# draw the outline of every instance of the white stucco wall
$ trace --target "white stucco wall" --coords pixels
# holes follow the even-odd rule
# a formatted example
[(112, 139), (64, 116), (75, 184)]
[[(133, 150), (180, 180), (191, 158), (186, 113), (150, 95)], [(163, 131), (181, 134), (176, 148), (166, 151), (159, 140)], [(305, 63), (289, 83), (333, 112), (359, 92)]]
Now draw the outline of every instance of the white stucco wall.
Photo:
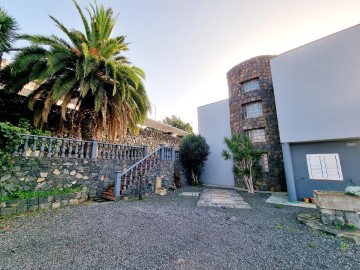
[(224, 142), (224, 137), (228, 137), (231, 135), (230, 122), (230, 113), (228, 100), (224, 100), (199, 107), (198, 108), (198, 122), (199, 134), (205, 137), (208, 144), (209, 144), (211, 153), (208, 158), (201, 179), (204, 184), (232, 187), (234, 186), (234, 178), (232, 172), (232, 162), (224, 160), (221, 155), (222, 150), (226, 148)]
[(351, 138), (360, 138), (360, 132), (360, 28), (360, 24), (345, 30), (290, 51), (271, 59), (271, 67), (281, 142), (296, 142)]

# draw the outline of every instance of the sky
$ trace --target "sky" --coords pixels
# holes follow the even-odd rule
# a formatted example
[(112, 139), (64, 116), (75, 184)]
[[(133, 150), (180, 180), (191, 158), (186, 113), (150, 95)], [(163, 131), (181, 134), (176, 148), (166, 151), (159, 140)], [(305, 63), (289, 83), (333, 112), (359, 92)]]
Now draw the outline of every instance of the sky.
[[(190, 122), (197, 131), (197, 107), (228, 98), (228, 90), (226, 74), (232, 67), (245, 60), (260, 55), (276, 55), (360, 23), (360, 0), (226, 0), (97, 0), (97, 3), (113, 9), (115, 14), (119, 15), (113, 35), (126, 35), (131, 48), (126, 54), (133, 63), (146, 71), (145, 85), (153, 108), (151, 117), (157, 120), (162, 120), (167, 116), (176, 115), (186, 122)], [(71, 0), (0, 0), (0, 5), (18, 21), (20, 33), (48, 35), (52, 34), (61, 35), (60, 31), (49, 18), (51, 14), (69, 28), (83, 29), (80, 18)], [(77, 0), (81, 7), (87, 7), (92, 0)]]

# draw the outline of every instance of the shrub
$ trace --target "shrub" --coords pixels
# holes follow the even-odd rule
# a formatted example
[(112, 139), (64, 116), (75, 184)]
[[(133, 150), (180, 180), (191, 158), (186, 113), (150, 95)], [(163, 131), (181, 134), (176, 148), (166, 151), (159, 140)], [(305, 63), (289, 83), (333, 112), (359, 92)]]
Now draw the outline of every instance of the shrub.
[(15, 126), (9, 122), (0, 122), (0, 169), (3, 167), (8, 167), (12, 165), (11, 155), (14, 150), (14, 146), (22, 141), (17, 134), (32, 134), (41, 136), (42, 135), (47, 136), (51, 135), (51, 131), (44, 131), (37, 129), (33, 127), (28, 119), (21, 118), (19, 121), (19, 125)]
[(201, 173), (208, 156), (210, 153), (210, 147), (206, 142), (205, 138), (200, 135), (189, 134), (180, 141), (179, 150), (181, 160), (188, 173), (188, 177), (191, 185), (198, 185)]
[(229, 150), (222, 150), (222, 155), (225, 160), (229, 160), (233, 157), (233, 172), (235, 176), (240, 177), (242, 176), (249, 193), (254, 193), (253, 177), (262, 170), (259, 163), (262, 155), (261, 151), (254, 148), (251, 141), (249, 137), (245, 135), (241, 136), (236, 134), (232, 134), (231, 138), (224, 138), (225, 143)]

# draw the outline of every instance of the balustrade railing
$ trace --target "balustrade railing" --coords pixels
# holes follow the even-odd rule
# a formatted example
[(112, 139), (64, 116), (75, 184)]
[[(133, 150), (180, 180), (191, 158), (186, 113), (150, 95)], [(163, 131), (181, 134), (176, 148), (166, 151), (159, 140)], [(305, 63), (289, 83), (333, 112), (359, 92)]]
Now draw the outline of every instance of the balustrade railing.
[(175, 151), (175, 160), (179, 160), (180, 159), (180, 155), (179, 151)]
[(160, 161), (170, 161), (175, 159), (175, 147), (165, 147), (165, 145), (160, 145), (160, 147), (151, 153), (140, 160), (130, 167), (124, 171), (119, 171), (115, 172), (114, 194), (116, 198), (120, 196), (120, 191), (122, 191), (122, 194), (125, 194), (128, 188), (132, 187), (134, 184), (139, 185), (139, 178), (147, 173), (151, 169), (152, 169), (158, 165)]
[(47, 157), (77, 158), (108, 159), (137, 160), (147, 155), (147, 146), (142, 147), (113, 144), (94, 141), (77, 140), (75, 139), (50, 137), (26, 134), (19, 134), (19, 142), (14, 148), (13, 156)]

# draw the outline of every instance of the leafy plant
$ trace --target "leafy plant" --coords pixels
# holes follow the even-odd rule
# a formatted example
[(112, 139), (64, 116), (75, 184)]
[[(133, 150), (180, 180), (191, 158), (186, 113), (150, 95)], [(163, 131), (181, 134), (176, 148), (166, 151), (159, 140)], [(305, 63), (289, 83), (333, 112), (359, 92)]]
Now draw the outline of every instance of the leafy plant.
[(241, 136), (237, 134), (233, 134), (230, 138), (225, 137), (224, 141), (228, 149), (222, 151), (222, 155), (226, 161), (227, 160), (233, 159), (233, 172), (235, 176), (240, 177), (242, 176), (249, 193), (254, 193), (254, 189), (253, 178), (257, 173), (261, 172), (260, 160), (262, 155), (261, 151), (254, 148), (250, 139), (246, 134)]
[(340, 230), (343, 229), (343, 225), (339, 222), (335, 222), (337, 223), (335, 225), (336, 229)]
[(339, 246), (341, 250), (345, 251), (345, 250), (349, 249), (349, 245), (348, 244), (344, 242), (340, 242)]
[(358, 230), (357, 229), (356, 225), (352, 224), (346, 226), (349, 230), (354, 231)]
[[(28, 119), (21, 118), (17, 127), (9, 122), (0, 122), (0, 169), (3, 167), (8, 167), (12, 166), (13, 162), (11, 158), (11, 155), (14, 149), (14, 146), (21, 143), (21, 138), (17, 135), (22, 134), (30, 134), (46, 136), (50, 136), (52, 132), (36, 129), (33, 127)], [(41, 144), (40, 140), (38, 143)]]
[(283, 229), (286, 228), (282, 225), (278, 225), (274, 228), (279, 229)]
[(279, 204), (275, 204), (274, 207), (275, 208), (279, 209), (283, 208), (283, 205)]
[(200, 184), (199, 180), (201, 175), (202, 170), (204, 166), (208, 156), (210, 153), (210, 147), (206, 142), (205, 138), (200, 135), (190, 134), (183, 138), (180, 142), (179, 147), (180, 158), (184, 166), (187, 170), (191, 185), (198, 185)]
[(0, 196), (0, 202), (3, 202), (18, 199), (30, 199), (37, 198), (46, 197), (54, 195), (58, 195), (72, 193), (81, 191), (82, 187), (76, 187), (76, 188), (56, 189), (55, 189), (48, 191), (19, 191), (13, 192), (8, 195), (2, 196)]
[(316, 243), (312, 242), (308, 243), (308, 246), (312, 248), (315, 248), (316, 247)]

